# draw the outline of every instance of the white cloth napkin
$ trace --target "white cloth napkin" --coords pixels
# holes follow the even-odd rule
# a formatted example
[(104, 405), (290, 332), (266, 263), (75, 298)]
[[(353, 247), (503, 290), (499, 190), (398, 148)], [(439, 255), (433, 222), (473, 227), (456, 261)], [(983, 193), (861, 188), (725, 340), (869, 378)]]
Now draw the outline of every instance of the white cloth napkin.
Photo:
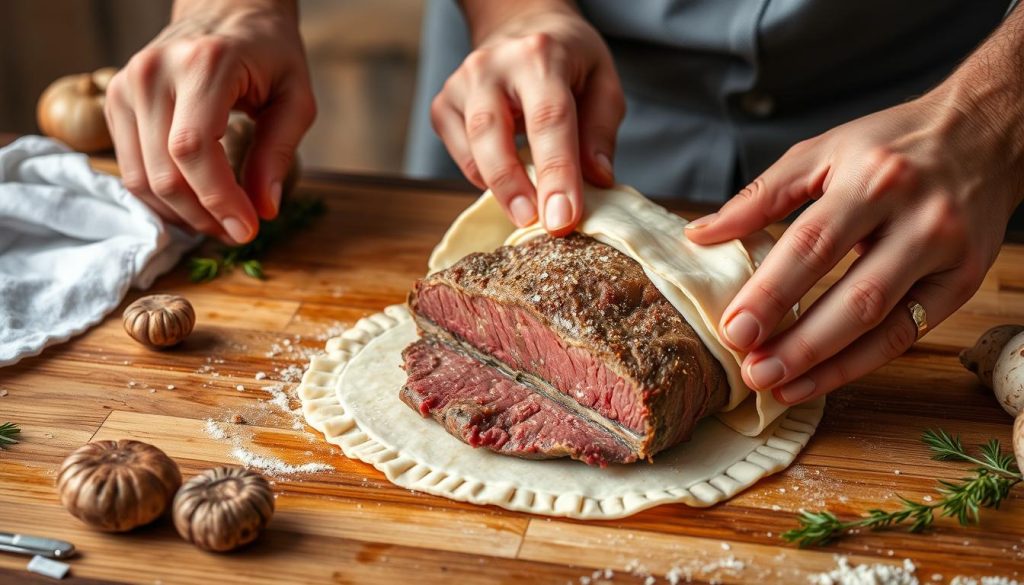
[(92, 170), (85, 155), (73, 152), (57, 142), (38, 136), (26, 136), (0, 150), (0, 366), (10, 365), (23, 358), (39, 354), (45, 347), (62, 342), (94, 325), (119, 304), (131, 286), (147, 289), (156, 277), (173, 267), (185, 251), (200, 240), (166, 224), (123, 187), (119, 179)]

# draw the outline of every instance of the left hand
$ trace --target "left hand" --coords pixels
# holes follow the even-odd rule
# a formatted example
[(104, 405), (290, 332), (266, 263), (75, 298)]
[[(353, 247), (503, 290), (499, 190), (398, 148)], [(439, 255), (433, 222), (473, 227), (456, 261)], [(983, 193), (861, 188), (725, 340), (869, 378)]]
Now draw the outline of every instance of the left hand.
[[(925, 307), (929, 328), (939, 324), (974, 294), (999, 251), (1008, 219), (1024, 192), (1024, 138), (1016, 119), (1006, 113), (971, 108), (967, 90), (955, 88), (935, 91), (916, 100), (853, 121), (798, 144), (717, 213), (690, 224), (688, 239), (703, 245), (745, 236), (787, 216), (807, 200), (816, 200), (795, 221), (725, 311), (718, 329), (723, 340), (735, 349), (749, 352), (742, 366), (744, 381), (754, 389), (771, 390), (782, 403), (794, 404), (828, 393), (903, 354), (918, 338), (907, 304), (911, 299)], [(860, 256), (846, 273), (789, 329), (772, 337), (772, 332), (792, 306), (853, 249)]]

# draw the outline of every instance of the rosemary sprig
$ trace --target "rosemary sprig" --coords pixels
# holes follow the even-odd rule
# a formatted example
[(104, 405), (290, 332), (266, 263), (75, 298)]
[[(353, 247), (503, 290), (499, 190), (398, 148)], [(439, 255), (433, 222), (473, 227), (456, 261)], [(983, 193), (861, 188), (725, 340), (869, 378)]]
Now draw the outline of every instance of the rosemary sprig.
[(188, 264), (190, 280), (194, 282), (207, 282), (236, 268), (241, 268), (247, 276), (258, 279), (265, 279), (264, 269), (259, 259), (276, 244), (307, 225), (326, 210), (323, 201), (316, 198), (292, 198), (283, 201), (278, 217), (273, 220), (261, 222), (259, 234), (254, 240), (244, 245), (222, 248), (216, 257), (192, 257)]
[(998, 440), (991, 440), (980, 447), (980, 458), (972, 456), (967, 452), (958, 436), (952, 436), (941, 430), (927, 430), (921, 440), (932, 449), (934, 460), (967, 462), (975, 464), (974, 475), (962, 478), (955, 482), (942, 480), (937, 490), (940, 496), (934, 503), (918, 503), (899, 495), (902, 507), (894, 512), (877, 509), (869, 510), (867, 516), (854, 520), (844, 521), (827, 511), (801, 511), (798, 516), (799, 526), (782, 534), (782, 538), (790, 542), (795, 542), (801, 547), (823, 545), (860, 528), (869, 528), (875, 530), (907, 525), (908, 531), (916, 533), (929, 529), (934, 523), (936, 511), (943, 516), (955, 517), (962, 526), (978, 523), (981, 508), (998, 509), (1015, 485), (1022, 482), (1022, 476), (1012, 453), (1004, 453)]
[(15, 423), (8, 422), (4, 423), (0, 423), (0, 451), (10, 446), (19, 442), (17, 438), (21, 431)]

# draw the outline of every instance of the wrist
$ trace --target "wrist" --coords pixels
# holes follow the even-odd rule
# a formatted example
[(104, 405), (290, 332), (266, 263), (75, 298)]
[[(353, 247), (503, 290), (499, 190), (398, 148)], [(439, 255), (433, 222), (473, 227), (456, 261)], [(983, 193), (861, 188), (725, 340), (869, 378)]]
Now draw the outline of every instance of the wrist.
[(172, 11), (171, 18), (171, 23), (200, 14), (209, 16), (226, 17), (241, 11), (274, 13), (281, 16), (285, 16), (297, 22), (298, 16), (297, 0), (175, 0)]
[(479, 46), (497, 30), (511, 21), (522, 18), (526, 18), (548, 14), (571, 15), (580, 15), (574, 0), (517, 0), (513, 2), (507, 2), (491, 0), (459, 0), (466, 19), (474, 46)]
[(971, 69), (966, 64), (923, 98), (946, 113), (939, 118), (947, 121), (945, 125), (956, 142), (981, 146), (980, 150), (973, 150), (973, 155), (989, 157), (993, 164), (1000, 166), (1017, 179), (1015, 183), (1016, 188), (998, 195), (1006, 198), (1009, 213), (1024, 200), (1024, 81), (1013, 76), (983, 75)]

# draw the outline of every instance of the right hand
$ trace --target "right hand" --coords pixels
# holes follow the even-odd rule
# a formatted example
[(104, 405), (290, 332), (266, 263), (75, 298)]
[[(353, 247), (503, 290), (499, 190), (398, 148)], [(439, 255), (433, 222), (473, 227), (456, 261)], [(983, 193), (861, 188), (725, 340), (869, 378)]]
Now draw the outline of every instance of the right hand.
[[(572, 232), (583, 212), (582, 180), (604, 187), (614, 184), (612, 163), (617, 131), (625, 112), (624, 97), (611, 55), (598, 32), (564, 1), (506, 2), (464, 0), (463, 4), (477, 45), (434, 100), (431, 109), (433, 125), (454, 160), (468, 179), (481, 189), (490, 188), (516, 226), (531, 225), (539, 215), (549, 233), (558, 236)], [(515, 137), (525, 129), (538, 177), (535, 189), (517, 155)]]
[[(282, 186), (297, 145), (316, 115), (294, 3), (251, 0), (178, 1), (172, 22), (109, 82), (106, 99), (106, 114), (125, 186), (166, 220), (237, 244), (252, 240), (259, 229), (259, 218), (271, 219), (278, 213)], [(243, 110), (255, 119), (255, 132), (240, 186), (218, 140), (223, 136), (231, 109)]]

